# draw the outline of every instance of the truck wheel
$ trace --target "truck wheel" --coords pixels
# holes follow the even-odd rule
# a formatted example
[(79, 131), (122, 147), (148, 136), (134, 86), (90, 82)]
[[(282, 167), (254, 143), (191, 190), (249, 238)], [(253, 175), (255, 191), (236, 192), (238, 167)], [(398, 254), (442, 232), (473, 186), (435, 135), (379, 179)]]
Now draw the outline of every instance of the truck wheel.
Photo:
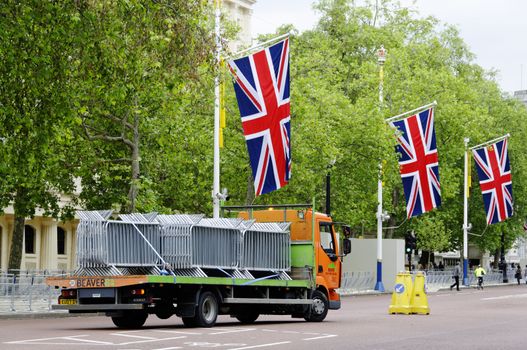
[(202, 293), (201, 292), (198, 302), (194, 319), (196, 326), (201, 327), (212, 327), (215, 325), (216, 321), (219, 311), (219, 305), (218, 301), (216, 297), (211, 291), (206, 291)]
[(309, 306), (305, 314), (304, 319), (309, 322), (319, 322), (323, 321), (326, 317), (328, 312), (329, 307), (329, 303), (327, 297), (322, 291), (316, 290), (312, 292), (313, 305)]
[(128, 329), (134, 329), (141, 328), (144, 324), (148, 316), (147, 312), (126, 312), (121, 316), (112, 316), (112, 320), (115, 326), (119, 328)]
[(246, 312), (241, 312), (237, 314), (235, 316), (237, 320), (243, 324), (251, 324), (255, 322), (258, 318), (259, 317), (259, 313), (255, 311), (244, 311)]

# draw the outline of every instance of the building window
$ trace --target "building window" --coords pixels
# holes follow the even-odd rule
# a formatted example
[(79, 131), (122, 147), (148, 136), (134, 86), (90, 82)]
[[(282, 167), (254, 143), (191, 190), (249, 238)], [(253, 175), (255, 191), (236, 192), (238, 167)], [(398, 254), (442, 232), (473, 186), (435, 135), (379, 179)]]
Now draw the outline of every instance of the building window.
[(65, 230), (60, 227), (57, 227), (57, 252), (59, 255), (63, 255), (67, 253), (65, 251), (66, 245), (66, 234)]
[(24, 239), (25, 253), (28, 254), (35, 254), (35, 241), (36, 235), (35, 230), (32, 226), (26, 225), (25, 226), (25, 232)]

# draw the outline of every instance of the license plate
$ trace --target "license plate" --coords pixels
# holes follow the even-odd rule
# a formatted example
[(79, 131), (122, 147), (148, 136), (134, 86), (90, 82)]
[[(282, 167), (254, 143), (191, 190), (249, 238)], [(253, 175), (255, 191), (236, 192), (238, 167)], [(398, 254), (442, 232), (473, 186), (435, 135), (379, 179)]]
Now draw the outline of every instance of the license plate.
[(77, 300), (75, 299), (60, 299), (59, 302), (59, 304), (64, 305), (70, 305), (77, 304)]

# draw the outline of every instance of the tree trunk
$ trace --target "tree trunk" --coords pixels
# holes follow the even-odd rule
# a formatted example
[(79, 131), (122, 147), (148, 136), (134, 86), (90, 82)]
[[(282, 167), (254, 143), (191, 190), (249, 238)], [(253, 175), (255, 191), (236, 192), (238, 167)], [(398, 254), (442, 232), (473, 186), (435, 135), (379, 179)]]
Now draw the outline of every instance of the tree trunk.
[(23, 249), (23, 243), (25, 223), (25, 217), (19, 216), (15, 212), (14, 223), (13, 236), (11, 244), (10, 252), (9, 256), (8, 269), (10, 273), (14, 273), (16, 269), (17, 270), (21, 269), (21, 264)]
[(247, 178), (247, 186), (246, 199), (245, 204), (248, 205), (252, 205), (253, 201), (254, 203), (255, 198), (254, 181), (251, 173), (250, 172)]
[(500, 258), (500, 249), (496, 249), (494, 253), (494, 258), (493, 267), (494, 269), (498, 269), (499, 267), (498, 263)]
[(140, 164), (139, 133), (139, 117), (137, 114), (134, 116), (133, 143), (131, 147), (132, 152), (131, 163), (131, 181), (128, 196), (129, 205), (126, 212), (133, 213), (136, 209), (136, 201), (138, 193), (139, 182), (140, 174)]
[[(392, 200), (393, 208), (397, 208), (399, 201), (399, 191), (395, 188), (392, 192)], [(389, 229), (385, 230), (385, 238), (389, 239), (393, 238), (393, 236), (395, 231), (394, 227)], [(393, 227), (397, 226), (397, 221), (395, 215), (391, 215), (390, 219), (388, 221), (388, 225), (389, 227)]]

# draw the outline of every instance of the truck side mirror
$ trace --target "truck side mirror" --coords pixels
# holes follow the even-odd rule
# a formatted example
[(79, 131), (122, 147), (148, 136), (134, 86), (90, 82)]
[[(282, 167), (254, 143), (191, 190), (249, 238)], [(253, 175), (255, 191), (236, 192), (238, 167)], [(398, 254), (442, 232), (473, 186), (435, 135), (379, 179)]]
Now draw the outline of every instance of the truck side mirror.
[(351, 243), (350, 239), (347, 238), (343, 240), (343, 254), (346, 255), (350, 253), (351, 253)]

